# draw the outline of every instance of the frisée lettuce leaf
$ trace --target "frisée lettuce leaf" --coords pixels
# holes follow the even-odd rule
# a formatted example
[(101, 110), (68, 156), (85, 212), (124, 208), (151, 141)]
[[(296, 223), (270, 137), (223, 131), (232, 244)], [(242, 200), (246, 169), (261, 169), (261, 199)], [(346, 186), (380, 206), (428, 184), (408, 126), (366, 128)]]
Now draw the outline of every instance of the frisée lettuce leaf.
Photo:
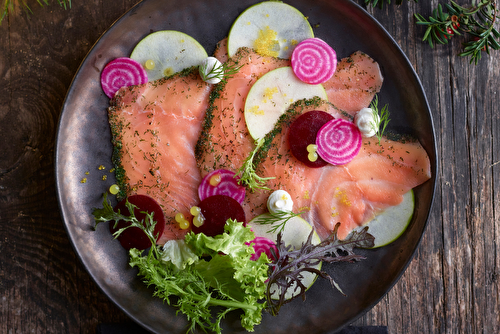
[[(132, 225), (143, 229), (152, 241), (152, 247), (145, 251), (130, 248), (130, 265), (138, 269), (138, 274), (147, 286), (154, 287), (154, 296), (159, 297), (185, 314), (190, 323), (189, 330), (194, 331), (197, 326), (203, 330), (217, 333), (221, 332), (221, 321), (228, 312), (235, 310), (242, 310), (241, 321), (242, 327), (249, 331), (253, 331), (255, 325), (260, 324), (263, 311), (266, 307), (265, 296), (267, 285), (269, 259), (263, 252), (257, 261), (250, 260), (254, 250), (250, 243), (254, 238), (254, 233), (240, 222), (228, 219), (224, 233), (211, 238), (202, 233), (195, 234), (191, 232), (186, 235), (185, 239), (166, 243), (164, 247), (155, 244), (155, 239), (150, 228), (154, 226), (153, 216), (148, 214), (145, 224), (139, 223)], [(93, 210), (96, 223), (104, 220), (117, 221), (123, 218), (121, 214), (115, 213), (105, 197), (103, 209)]]

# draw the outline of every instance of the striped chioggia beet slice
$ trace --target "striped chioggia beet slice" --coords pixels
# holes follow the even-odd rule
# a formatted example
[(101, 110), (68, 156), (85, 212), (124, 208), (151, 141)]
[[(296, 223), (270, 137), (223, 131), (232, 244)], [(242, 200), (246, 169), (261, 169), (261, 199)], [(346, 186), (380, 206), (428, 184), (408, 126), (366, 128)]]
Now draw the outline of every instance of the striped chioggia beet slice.
[(263, 252), (264, 252), (271, 261), (276, 261), (277, 259), (273, 254), (272, 250), (270, 249), (274, 249), (274, 254), (279, 258), (279, 253), (275, 242), (270, 239), (263, 237), (256, 237), (250, 242), (245, 243), (248, 245), (253, 244), (253, 246), (255, 253), (251, 256), (250, 260), (257, 261)]
[(318, 132), (316, 140), (317, 150), (317, 154), (323, 159), (333, 165), (342, 165), (351, 161), (359, 153), (362, 143), (362, 136), (356, 125), (348, 121), (341, 119), (335, 119), (325, 124)]
[(245, 187), (238, 184), (238, 179), (234, 177), (235, 173), (231, 171), (223, 169), (219, 169), (211, 172), (205, 176), (202, 180), (198, 189), (199, 198), (203, 201), (206, 198), (215, 195), (225, 195), (233, 198), (241, 204), (243, 203), (245, 196)]
[(115, 94), (120, 88), (134, 85), (145, 84), (148, 80), (147, 73), (140, 63), (128, 57), (121, 57), (113, 60), (106, 65), (101, 73), (101, 85), (104, 92), (109, 98), (113, 98)]
[(324, 41), (318, 38), (309, 38), (299, 43), (293, 51), (291, 59), (291, 66), (296, 76), (302, 81), (311, 84), (320, 84), (329, 80), (335, 72), (337, 65), (337, 61), (336, 52)]

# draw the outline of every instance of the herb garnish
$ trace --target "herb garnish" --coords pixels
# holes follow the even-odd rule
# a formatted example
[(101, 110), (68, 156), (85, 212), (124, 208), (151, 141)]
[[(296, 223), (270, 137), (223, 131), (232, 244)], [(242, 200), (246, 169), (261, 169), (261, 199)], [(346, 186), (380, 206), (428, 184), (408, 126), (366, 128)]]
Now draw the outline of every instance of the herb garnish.
[[(96, 222), (127, 220), (134, 226), (143, 230), (152, 242), (152, 247), (145, 253), (136, 249), (129, 250), (130, 266), (137, 267), (146, 285), (154, 287), (154, 296), (161, 298), (168, 304), (176, 307), (188, 317), (191, 332), (198, 326), (205, 331), (221, 333), (220, 323), (227, 313), (234, 310), (242, 309), (241, 324), (246, 330), (250, 331), (261, 322), (262, 312), (266, 308), (265, 295), (269, 259), (264, 253), (255, 261), (250, 259), (255, 250), (249, 244), (254, 238), (254, 234), (249, 227), (244, 227), (242, 223), (231, 220), (227, 221), (224, 233), (211, 238), (202, 233), (196, 234), (189, 232), (183, 240), (169, 240), (164, 247), (156, 245), (153, 234), (155, 222), (152, 215), (147, 215), (146, 222), (140, 221), (134, 216), (134, 205), (127, 202), (131, 217), (115, 212), (105, 196), (102, 209), (94, 209), (93, 213)], [(115, 237), (125, 229), (116, 232)]]
[(426, 26), (426, 30), (422, 41), (427, 41), (432, 48), (434, 43), (447, 44), (449, 40), (454, 34), (461, 35), (460, 32), (467, 34), (471, 36), (470, 40), (463, 44), (463, 51), (458, 56), (471, 56), (470, 63), (477, 64), (481, 57), (483, 50), (489, 55), (491, 49), (496, 50), (500, 50), (500, 32), (494, 27), (496, 19), (500, 17), (496, 4), (496, 0), (483, 0), (479, 1), (474, 1), (472, 6), (461, 6), (453, 1), (445, 5), (447, 12), (443, 11), (441, 4), (434, 10), (432, 15), (427, 18), (419, 14), (414, 14), (418, 24)]
[[(299, 292), (294, 298), (301, 296), (304, 300), (307, 287), (302, 283), (303, 273), (306, 272), (314, 273), (329, 280), (333, 287), (343, 293), (339, 286), (331, 276), (325, 272), (316, 268), (322, 261), (331, 263), (344, 261), (349, 262), (359, 261), (366, 258), (353, 252), (353, 248), (358, 247), (369, 248), (374, 246), (374, 237), (367, 232), (368, 226), (359, 231), (354, 230), (345, 240), (338, 240), (337, 233), (340, 223), (338, 223), (329, 237), (317, 245), (311, 244), (314, 229), (309, 235), (307, 240), (300, 249), (294, 250), (291, 245), (287, 246), (283, 242), (281, 233), (278, 234), (277, 243), (278, 254), (273, 254), (277, 261), (269, 264), (269, 280), (266, 295), (268, 306), (268, 310), (271, 314), (276, 315), (282, 305), (289, 302), (294, 299), (286, 300), (285, 295), (290, 288), (292, 292)], [(271, 287), (275, 283), (279, 289), (273, 290), (280, 295), (278, 299), (273, 299), (273, 293)], [(274, 249), (270, 250), (274, 253)]]
[(375, 96), (370, 106), (373, 112), (374, 123), (372, 123), (372, 128), (376, 131), (376, 135), (380, 144), (383, 135), (388, 124), (390, 120), (389, 118), (390, 114), (388, 110), (388, 104), (385, 105), (379, 113), (378, 108), (378, 95)]
[(271, 225), (269, 230), (266, 232), (270, 233), (283, 232), (285, 226), (288, 221), (293, 218), (301, 215), (303, 212), (296, 213), (285, 211), (279, 211), (274, 213), (270, 212), (269, 211), (269, 215), (262, 215), (255, 219), (255, 223), (263, 225)]
[(199, 72), (201, 77), (205, 81), (215, 78), (220, 78), (221, 81), (226, 81), (239, 71), (242, 66), (237, 66), (237, 64), (230, 65), (226, 62), (227, 63), (213, 63), (212, 67), (209, 69), (210, 64), (208, 62), (201, 64)]
[(274, 177), (268, 177), (266, 178), (258, 176), (255, 171), (255, 167), (253, 162), (255, 155), (264, 144), (264, 138), (259, 138), (255, 143), (256, 146), (249, 156), (245, 160), (243, 164), (239, 169), (235, 176), (237, 178), (239, 178), (238, 183), (247, 187), (253, 192), (257, 189), (264, 190), (271, 190), (265, 184), (267, 180), (274, 179)]

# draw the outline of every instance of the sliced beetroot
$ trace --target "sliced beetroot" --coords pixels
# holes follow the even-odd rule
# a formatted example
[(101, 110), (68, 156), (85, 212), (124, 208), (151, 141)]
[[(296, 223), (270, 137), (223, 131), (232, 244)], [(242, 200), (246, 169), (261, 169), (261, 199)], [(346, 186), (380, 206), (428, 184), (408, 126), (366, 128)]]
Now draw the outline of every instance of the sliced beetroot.
[(311, 84), (320, 84), (326, 82), (332, 77), (336, 70), (337, 62), (336, 52), (325, 42), (318, 38), (308, 38), (297, 45), (292, 53), (291, 62), (292, 69), (297, 77), (302, 81)]
[(325, 124), (318, 132), (316, 139), (317, 153), (322, 159), (334, 165), (342, 165), (351, 161), (359, 153), (362, 143), (362, 136), (360, 131), (356, 125), (351, 122), (341, 119), (335, 119)]
[[(231, 171), (222, 169), (218, 169), (207, 174), (202, 180), (198, 189), (198, 193), (201, 200), (214, 195), (226, 195), (231, 197), (238, 201), (241, 205), (245, 199), (246, 188), (238, 184), (238, 179), (234, 177), (235, 173)], [(210, 182), (216, 178), (220, 178), (216, 183)]]
[[(133, 195), (128, 197), (128, 201), (138, 207), (134, 209), (135, 217), (140, 221), (145, 221), (147, 215), (143, 212), (153, 213), (153, 219), (156, 223), (154, 233), (159, 238), (162, 234), (165, 227), (165, 220), (163, 212), (158, 203), (150, 197), (145, 195)], [(152, 244), (147, 236), (140, 228), (134, 227), (130, 227), (120, 234), (118, 238), (122, 246), (126, 249), (136, 248), (141, 250), (149, 248)], [(130, 212), (126, 206), (126, 200), (123, 200), (118, 203), (114, 209), (115, 211), (120, 210), (121, 215), (130, 216)], [(115, 229), (114, 227), (115, 223), (110, 223), (110, 231), (113, 233), (122, 228), (131, 224), (124, 221), (119, 221)]]
[(307, 146), (311, 144), (315, 144), (317, 133), (322, 126), (335, 118), (332, 115), (326, 112), (317, 110), (313, 110), (303, 114), (296, 119), (290, 127), (288, 140), (292, 154), (300, 161), (309, 167), (314, 168), (322, 167), (328, 164), (327, 162), (319, 157), (316, 161), (312, 162), (308, 157), (309, 152), (307, 150)]
[(273, 262), (277, 260), (277, 257), (273, 256), (273, 254), (271, 250), (272, 249), (274, 250), (274, 254), (279, 257), (278, 250), (276, 246), (276, 243), (270, 239), (263, 237), (256, 237), (255, 239), (248, 243), (246, 244), (248, 245), (253, 244), (253, 249), (254, 247), (255, 252), (251, 257), (250, 259), (254, 261), (258, 260), (262, 253), (265, 253), (268, 257)]
[(225, 195), (215, 195), (206, 198), (200, 202), (199, 206), (201, 210), (201, 213), (205, 219), (203, 223), (200, 227), (192, 226), (192, 231), (195, 233), (203, 233), (209, 236), (215, 236), (224, 232), (224, 227), (228, 219), (233, 219), (239, 222), (246, 222), (244, 210), (240, 204), (236, 200), (229, 196)]
[(120, 88), (129, 86), (142, 84), (148, 81), (147, 73), (140, 63), (130, 58), (124, 57), (120, 57), (111, 61), (106, 65), (101, 73), (101, 85), (104, 92), (111, 99)]

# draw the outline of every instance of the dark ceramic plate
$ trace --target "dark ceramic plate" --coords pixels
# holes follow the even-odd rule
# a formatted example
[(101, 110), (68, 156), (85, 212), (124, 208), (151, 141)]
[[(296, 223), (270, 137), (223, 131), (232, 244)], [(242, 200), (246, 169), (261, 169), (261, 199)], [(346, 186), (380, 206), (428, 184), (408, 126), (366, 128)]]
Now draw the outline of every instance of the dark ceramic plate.
[[(92, 208), (101, 206), (102, 194), (114, 181), (113, 174), (109, 173), (112, 149), (106, 111), (109, 100), (101, 90), (99, 76), (104, 65), (115, 57), (128, 56), (137, 42), (152, 31), (171, 29), (183, 31), (198, 40), (211, 55), (217, 42), (226, 36), (234, 19), (256, 0), (145, 0), (137, 5), (113, 25), (94, 46), (77, 73), (67, 95), (59, 125), (56, 156), (56, 177), (60, 206), (69, 237), (78, 255), (90, 274), (107, 296), (136, 321), (152, 331), (160, 333), (185, 333), (187, 321), (183, 316), (176, 316), (176, 311), (151, 295), (151, 290), (145, 287), (136, 276), (136, 271), (127, 266), (127, 253), (111, 236), (105, 225), (93, 231)], [(336, 330), (351, 322), (375, 305), (390, 289), (400, 277), (409, 263), (418, 245), (426, 225), (432, 202), (435, 183), (434, 178), (416, 189), (416, 210), (411, 224), (403, 236), (391, 245), (375, 250), (359, 250), (368, 259), (355, 264), (338, 264), (324, 267), (337, 280), (347, 297), (332, 289), (326, 280), (318, 280), (308, 292), (306, 301), (297, 300), (285, 306), (276, 318), (265, 314), (261, 325), (256, 327), (256, 333), (319, 333)], [(407, 59), (396, 43), (370, 15), (357, 5), (347, 0), (291, 0), (287, 2), (300, 10), (315, 27), (315, 35), (325, 40), (335, 48), (339, 57), (344, 57), (357, 50), (362, 50), (378, 61), (386, 81), (379, 96), (381, 103), (389, 103), (392, 112), (390, 126), (394, 129), (417, 136), (430, 156), (434, 177), (437, 169), (434, 131), (429, 108), (420, 82)], [(228, 317), (224, 322), (224, 333), (242, 332), (237, 314)], [(106, 166), (105, 170), (98, 170), (99, 165)], [(102, 175), (108, 175), (107, 181), (102, 180)], [(87, 183), (81, 183), (82, 178), (87, 178)]]

